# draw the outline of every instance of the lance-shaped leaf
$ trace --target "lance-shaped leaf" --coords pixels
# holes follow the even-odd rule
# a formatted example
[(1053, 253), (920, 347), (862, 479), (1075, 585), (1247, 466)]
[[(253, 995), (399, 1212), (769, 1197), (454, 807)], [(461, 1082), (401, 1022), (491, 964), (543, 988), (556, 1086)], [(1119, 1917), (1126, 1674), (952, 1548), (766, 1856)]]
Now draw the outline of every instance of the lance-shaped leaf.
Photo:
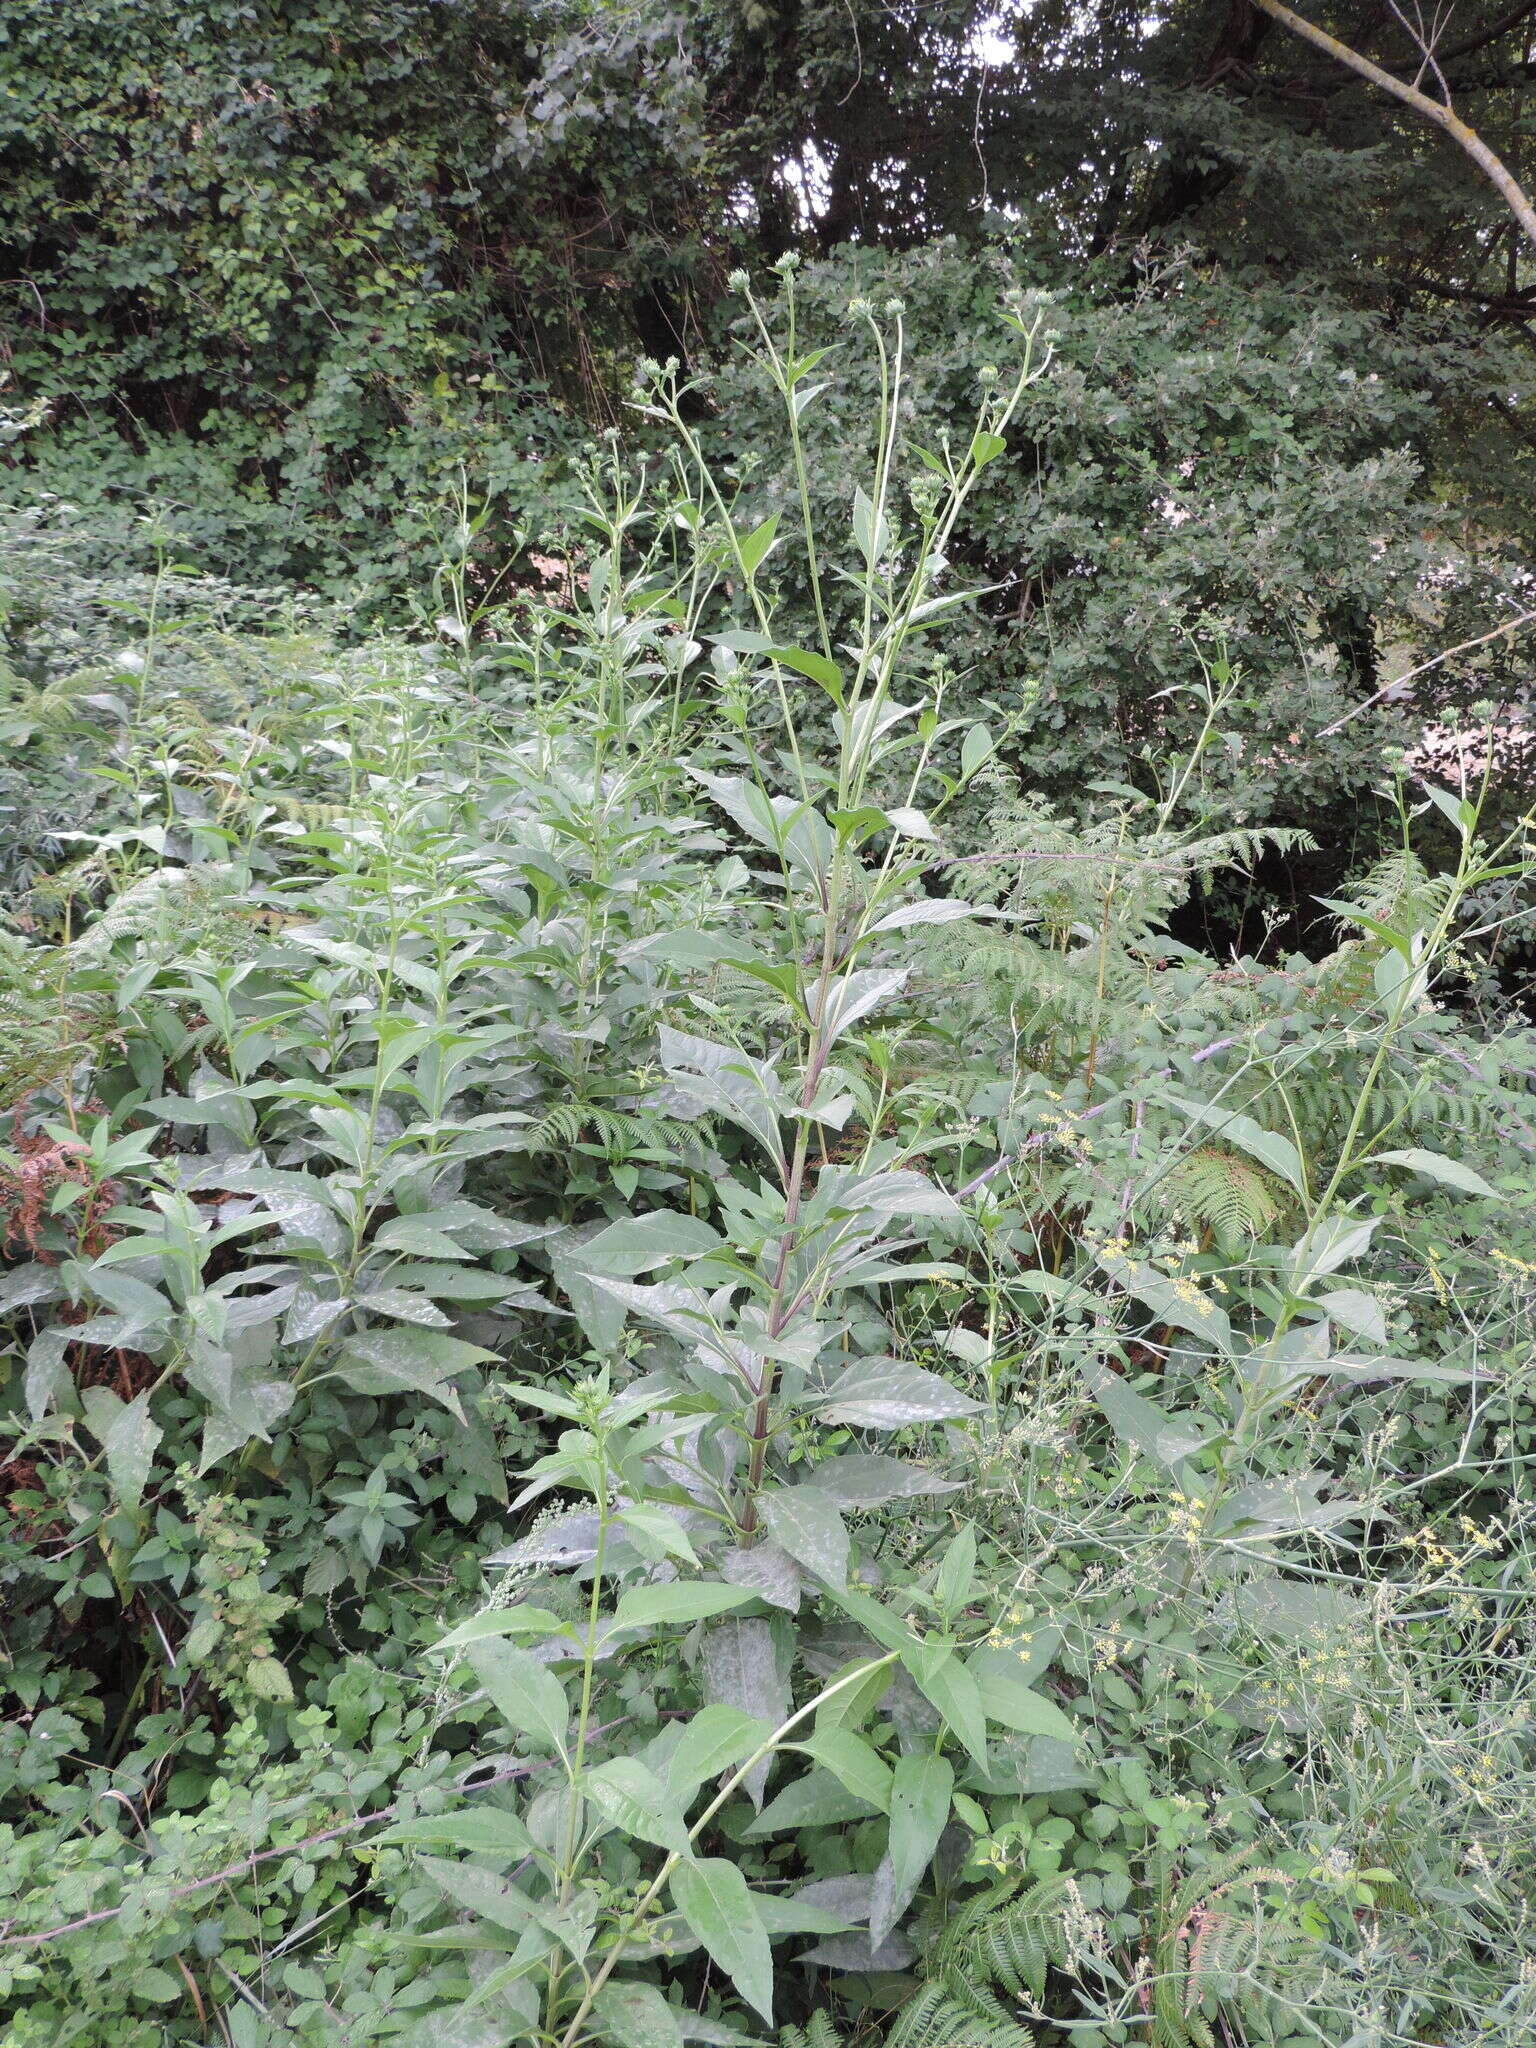
[(706, 1780), (713, 1778), (744, 1763), (773, 1733), (772, 1723), (738, 1708), (718, 1703), (705, 1706), (692, 1716), (666, 1765), (668, 1784), (677, 1797), (687, 1804)]
[(903, 1756), (896, 1765), (891, 1789), (888, 1856), (876, 1873), (872, 1891), (869, 1933), (872, 1946), (878, 1947), (906, 1909), (928, 1869), (948, 1819), (954, 1780), (953, 1768), (945, 1758), (929, 1754)]
[(633, 1838), (654, 1844), (669, 1852), (686, 1858), (691, 1852), (686, 1823), (676, 1798), (655, 1774), (634, 1758), (616, 1756), (581, 1777), (577, 1790), (611, 1823)]
[(1306, 1194), (1306, 1178), (1300, 1155), (1291, 1140), (1266, 1129), (1246, 1114), (1220, 1103), (1202, 1103), (1168, 1091), (1166, 1099), (1183, 1114), (1217, 1132), (1226, 1142), (1243, 1151), (1283, 1179), (1300, 1194)]
[(1157, 1320), (1201, 1338), (1220, 1351), (1231, 1352), (1233, 1335), (1228, 1317), (1211, 1296), (1203, 1292), (1193, 1279), (1171, 1279), (1147, 1261), (1103, 1248), (1095, 1254), (1098, 1267), (1117, 1285), (1149, 1308)]
[(766, 2022), (772, 2023), (772, 1957), (768, 1934), (754, 1898), (736, 1865), (718, 1857), (680, 1863), (671, 1875), (670, 1886), (675, 1905), (719, 1969)]
[(659, 1058), (676, 1091), (699, 1113), (710, 1112), (723, 1116), (759, 1141), (783, 1171), (786, 1166), (780, 1121), (793, 1111), (771, 1066), (744, 1053), (664, 1026), (659, 1035)]
[(760, 1498), (765, 1521), (775, 1541), (789, 1556), (824, 1583), (844, 1584), (848, 1575), (849, 1539), (840, 1512), (829, 1494), (816, 1486), (804, 1485), (798, 1487), (766, 1489)]
[(1368, 1163), (1397, 1165), (1443, 1185), (1486, 1199), (1495, 1200), (1503, 1199), (1497, 1190), (1472, 1169), (1457, 1161), (1423, 1148), (1413, 1147), (1376, 1153)]
[(719, 1232), (702, 1219), (684, 1213), (661, 1210), (614, 1222), (582, 1245), (572, 1258), (592, 1273), (628, 1279), (677, 1259), (693, 1259), (717, 1248), (722, 1242)]
[[(787, 1675), (781, 1671), (773, 1632), (766, 1619), (725, 1619), (706, 1629), (701, 1658), (702, 1686), (708, 1701), (735, 1708), (776, 1728), (786, 1719), (791, 1701)], [(743, 1788), (759, 1807), (772, 1759), (766, 1756), (751, 1772)]]
[(977, 1412), (982, 1405), (938, 1374), (893, 1360), (872, 1360), (847, 1368), (820, 1405), (823, 1421), (864, 1428), (893, 1429), (959, 1418)]
[(908, 970), (853, 969), (819, 982), (811, 1000), (811, 1010), (824, 1043), (829, 1045), (903, 987), (908, 977)]
[(594, 1999), (593, 2016), (598, 2023), (601, 2039), (615, 2048), (683, 2048), (684, 2037), (678, 2013), (655, 1986), (639, 1981), (609, 1981)]
[(471, 1644), (467, 1651), (467, 1661), (511, 1730), (563, 1755), (569, 1723), (569, 1707), (560, 1681), (530, 1654), (501, 1640), (489, 1639)]

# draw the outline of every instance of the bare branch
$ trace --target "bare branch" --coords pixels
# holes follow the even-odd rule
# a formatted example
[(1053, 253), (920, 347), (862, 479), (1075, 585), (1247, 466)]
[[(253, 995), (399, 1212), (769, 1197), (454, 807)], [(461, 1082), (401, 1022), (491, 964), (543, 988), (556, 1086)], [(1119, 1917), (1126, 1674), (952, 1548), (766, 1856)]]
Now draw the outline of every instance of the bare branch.
[(1449, 107), (1377, 65), (1277, 0), (1253, 0), (1253, 4), (1288, 29), (1429, 119), (1456, 142), (1498, 190), (1536, 251), (1536, 208), (1501, 158)]

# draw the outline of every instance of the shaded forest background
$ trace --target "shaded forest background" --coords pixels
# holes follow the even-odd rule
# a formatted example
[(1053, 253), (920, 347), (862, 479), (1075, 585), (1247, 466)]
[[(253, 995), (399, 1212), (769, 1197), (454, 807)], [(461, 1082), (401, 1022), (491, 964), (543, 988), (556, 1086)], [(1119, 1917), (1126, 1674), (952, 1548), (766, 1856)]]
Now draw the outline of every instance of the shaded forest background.
[[(1411, 744), (1427, 718), (1465, 727), (1471, 705), (1519, 706), (1529, 668), (1513, 635), (1432, 667), (1407, 701), (1317, 737), (1382, 684), (1526, 609), (1536, 478), (1531, 256), (1498, 196), (1444, 137), (1240, 0), (1169, 7), (813, 4), (611, 5), (335, 0), (279, 5), (13, 1), (0, 25), (0, 280), (7, 399), (42, 414), (10, 451), (10, 494), (57, 493), (106, 560), (145, 559), (156, 536), (198, 567), (251, 585), (296, 581), (341, 602), (360, 623), (399, 613), (461, 487), (496, 506), (487, 554), (578, 550), (575, 477), (594, 434), (621, 423), (637, 358), (680, 359), (713, 454), (735, 464), (747, 510), (768, 508), (785, 489), (784, 436), (733, 339), (732, 270), (804, 258), (808, 317), (835, 320), (853, 295), (906, 303), (919, 406), (958, 421), (995, 347), (997, 305), (1012, 289), (1056, 294), (1058, 373), (1031, 396), (1017, 445), (969, 508), (962, 553), (997, 586), (953, 656), (979, 708), (1008, 722), (1010, 755), (1041, 789), (1068, 798), (1089, 774), (1127, 776), (1168, 717), (1163, 692), (1218, 642), (1245, 676), (1233, 808), (1310, 828), (1346, 863), (1372, 835), (1383, 745)], [(1531, 144), (1533, 7), (1462, 5), (1436, 54), (1457, 106), (1519, 176)], [(869, 420), (855, 392), (806, 423), (816, 490), (835, 503)], [(1376, 0), (1329, 18), (1352, 44), (1411, 77), (1418, 61), (1405, 23)]]

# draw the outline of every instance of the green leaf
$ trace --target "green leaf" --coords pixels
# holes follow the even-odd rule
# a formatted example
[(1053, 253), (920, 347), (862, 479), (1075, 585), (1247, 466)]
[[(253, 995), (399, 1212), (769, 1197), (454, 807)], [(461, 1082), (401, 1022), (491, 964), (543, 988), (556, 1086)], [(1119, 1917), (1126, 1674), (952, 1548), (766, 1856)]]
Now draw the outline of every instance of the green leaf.
[(601, 2039), (615, 2048), (681, 2048), (684, 2040), (677, 2012), (654, 1986), (643, 1982), (610, 1980), (594, 1999), (593, 2012)]
[(1328, 1291), (1316, 1297), (1315, 1305), (1331, 1319), (1353, 1334), (1374, 1343), (1386, 1344), (1389, 1334), (1384, 1310), (1375, 1296), (1359, 1288), (1343, 1288)]
[(987, 1720), (1022, 1734), (1046, 1737), (1076, 1746), (1080, 1731), (1063, 1711), (1007, 1670), (1006, 1661), (1018, 1665), (1018, 1657), (1005, 1649), (986, 1649), (968, 1659), (968, 1666), (979, 1687), (983, 1711)]
[(1095, 1255), (1097, 1265), (1117, 1285), (1146, 1305), (1160, 1322), (1184, 1330), (1224, 1352), (1230, 1352), (1233, 1341), (1231, 1325), (1224, 1311), (1192, 1282), (1177, 1282), (1160, 1273), (1149, 1261), (1138, 1260), (1117, 1252), (1099, 1250)]
[(512, 1732), (533, 1738), (541, 1744), (563, 1755), (569, 1723), (569, 1709), (564, 1690), (552, 1673), (526, 1652), (499, 1641), (483, 1641), (468, 1648), (467, 1660)]
[(1283, 1179), (1298, 1193), (1306, 1195), (1306, 1181), (1303, 1163), (1295, 1145), (1280, 1134), (1267, 1130), (1247, 1115), (1218, 1103), (1201, 1103), (1168, 1091), (1167, 1100), (1182, 1113), (1211, 1128), (1228, 1143), (1245, 1152)]
[(849, 1792), (881, 1811), (888, 1810), (891, 1796), (892, 1771), (870, 1744), (844, 1726), (829, 1725), (820, 1727), (794, 1745), (832, 1773)]
[(903, 1662), (913, 1680), (934, 1707), (980, 1769), (987, 1769), (984, 1711), (979, 1686), (952, 1646), (923, 1643), (903, 1654)]
[(1005, 452), (1007, 444), (1003, 437), (991, 432), (979, 429), (973, 437), (969, 453), (974, 468), (979, 470)]
[(930, 1865), (940, 1837), (948, 1819), (954, 1782), (954, 1770), (946, 1759), (933, 1755), (902, 1756), (895, 1768), (890, 1801), (889, 1850), (890, 1876), (885, 1884), (876, 1883), (870, 1918), (870, 1945), (877, 1948), (909, 1904)]
[(1199, 1427), (1190, 1418), (1169, 1416), (1163, 1409), (1134, 1391), (1097, 1359), (1080, 1359), (1080, 1368), (1093, 1396), (1118, 1437), (1174, 1474), (1187, 1493), (1199, 1491), (1186, 1468), (1186, 1461), (1205, 1446)]
[(618, 1517), (636, 1550), (650, 1562), (670, 1558), (697, 1568), (699, 1560), (687, 1535), (674, 1516), (659, 1508), (646, 1504), (634, 1504), (622, 1510)]
[(852, 524), (855, 541), (869, 568), (873, 568), (888, 548), (890, 535), (889, 522), (883, 514), (877, 515), (874, 504), (862, 487), (855, 487)]
[(1388, 1164), (1397, 1165), (1449, 1187), (1487, 1199), (1502, 1200), (1502, 1196), (1471, 1168), (1437, 1153), (1416, 1147), (1399, 1150), (1390, 1150), (1373, 1155), (1365, 1164)]
[(120, 1501), (129, 1509), (138, 1507), (151, 1469), (154, 1451), (164, 1434), (149, 1413), (149, 1394), (140, 1394), (121, 1408), (104, 1430), (102, 1441), (109, 1477)]
[(795, 1831), (805, 1827), (830, 1827), (869, 1817), (880, 1809), (881, 1804), (847, 1788), (833, 1771), (818, 1766), (794, 1781), (770, 1802), (744, 1832), (744, 1839), (757, 1840), (773, 1834)]
[(713, 1582), (678, 1582), (633, 1588), (624, 1592), (617, 1601), (616, 1625), (623, 1628), (694, 1622), (751, 1605), (760, 1597), (753, 1588)]
[(966, 1522), (948, 1546), (935, 1583), (935, 1598), (941, 1612), (947, 1617), (958, 1614), (972, 1596), (977, 1546), (973, 1524)]
[(826, 690), (840, 706), (843, 701), (843, 680), (841, 670), (830, 660), (818, 653), (795, 646), (783, 646), (770, 649), (771, 658), (816, 682)]
[(516, 1605), (511, 1607), (489, 1609), (470, 1617), (432, 1647), (433, 1654), (457, 1651), (484, 1639), (511, 1635), (534, 1637), (574, 1634), (572, 1628), (551, 1610), (530, 1606)]
[(520, 1889), (479, 1866), (424, 1855), (417, 1860), (422, 1871), (461, 1907), (503, 1929), (520, 1934), (529, 1926), (532, 1915), (529, 1900)]
[(969, 780), (990, 757), (994, 751), (994, 743), (989, 730), (984, 724), (975, 724), (967, 731), (961, 750), (961, 771), (963, 779)]
[(678, 1865), (669, 1880), (675, 1905), (713, 1960), (742, 1996), (768, 2023), (772, 2024), (773, 1978), (770, 1942), (755, 1900), (737, 1866), (723, 1859), (709, 1858)]
[(775, 510), (746, 536), (737, 535), (737, 549), (743, 571), (750, 579), (773, 545), (780, 521), (780, 514)]
[(977, 1412), (982, 1405), (938, 1374), (891, 1360), (876, 1360), (850, 1366), (839, 1376), (821, 1411), (823, 1420), (862, 1428), (897, 1429), (924, 1423), (956, 1419)]
[[(893, 1683), (895, 1672), (889, 1663), (867, 1671), (862, 1681), (842, 1686), (817, 1708), (814, 1720), (817, 1728), (858, 1728), (870, 1717)], [(870, 1663), (867, 1657), (852, 1659), (827, 1680), (828, 1689)]]
[(686, 1857), (691, 1853), (686, 1824), (681, 1810), (664, 1784), (644, 1765), (631, 1757), (613, 1758), (583, 1775), (576, 1789), (612, 1823), (633, 1838), (652, 1843), (671, 1853)]
[(717, 1249), (722, 1242), (720, 1234), (702, 1219), (683, 1213), (656, 1211), (614, 1222), (582, 1245), (572, 1261), (596, 1273), (627, 1278), (677, 1259), (692, 1259)]
[(848, 1577), (849, 1540), (842, 1516), (829, 1494), (813, 1485), (766, 1490), (760, 1498), (765, 1521), (774, 1541), (798, 1563), (825, 1583), (843, 1585)]
[(504, 1809), (484, 1808), (417, 1818), (396, 1824), (374, 1839), (380, 1842), (439, 1845), (487, 1855), (497, 1855), (512, 1863), (533, 1852), (534, 1844), (522, 1822)]
[(768, 1721), (732, 1706), (717, 1703), (705, 1706), (690, 1719), (667, 1764), (667, 1777), (672, 1790), (687, 1803), (703, 1783), (743, 1763), (771, 1737), (774, 1728)]
[(463, 1413), (456, 1393), (447, 1383), (453, 1376), (496, 1356), (485, 1348), (428, 1329), (396, 1328), (358, 1333), (349, 1337), (339, 1352), (333, 1372), (355, 1391), (373, 1396), (415, 1391), (442, 1404), (463, 1421)]

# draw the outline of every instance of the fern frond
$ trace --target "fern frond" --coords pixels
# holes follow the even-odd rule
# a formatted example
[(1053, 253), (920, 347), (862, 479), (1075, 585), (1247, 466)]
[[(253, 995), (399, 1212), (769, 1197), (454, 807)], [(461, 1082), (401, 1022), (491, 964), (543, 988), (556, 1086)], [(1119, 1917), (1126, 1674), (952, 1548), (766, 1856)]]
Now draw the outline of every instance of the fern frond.
[(1163, 1178), (1159, 1193), (1170, 1215), (1197, 1231), (1208, 1230), (1221, 1252), (1236, 1256), (1245, 1240), (1266, 1235), (1286, 1206), (1281, 1184), (1258, 1163), (1216, 1145), (1203, 1145), (1181, 1157)]
[(819, 2009), (808, 2017), (803, 2027), (788, 2023), (779, 2030), (779, 2048), (842, 2048), (842, 2037), (824, 2009)]
[(973, 2002), (961, 2003), (949, 1996), (943, 1983), (929, 1983), (901, 2010), (887, 2038), (887, 2048), (955, 2048), (962, 2042), (969, 2048), (1034, 2048), (1035, 2034), (999, 2011), (994, 2014), (979, 2013)]

